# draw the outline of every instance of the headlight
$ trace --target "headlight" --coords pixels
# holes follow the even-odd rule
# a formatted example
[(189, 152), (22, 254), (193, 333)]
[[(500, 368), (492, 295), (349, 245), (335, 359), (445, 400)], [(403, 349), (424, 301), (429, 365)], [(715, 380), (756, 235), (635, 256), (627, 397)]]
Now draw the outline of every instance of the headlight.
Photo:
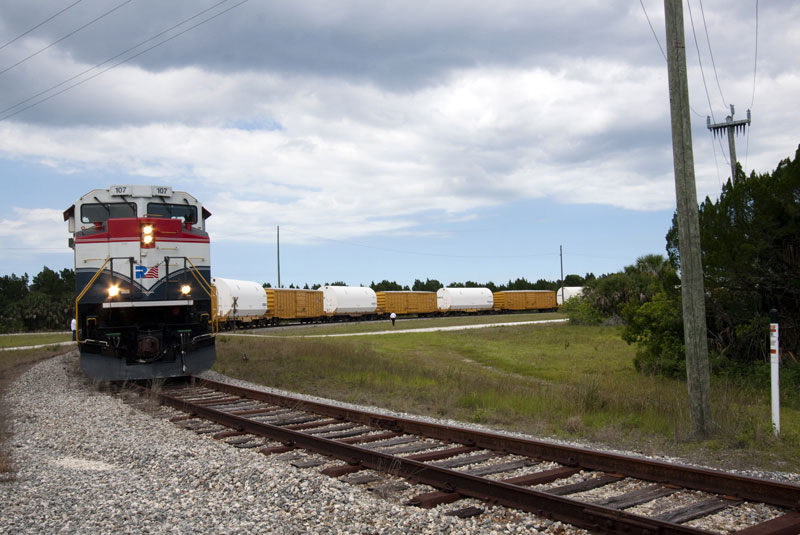
[(120, 289), (118, 285), (113, 285), (108, 288), (108, 293), (109, 297), (115, 297), (120, 294)]
[(144, 248), (149, 248), (154, 247), (154, 229), (152, 224), (146, 224), (141, 227), (141, 246)]
[(187, 295), (191, 292), (191, 288), (190, 285), (186, 284), (181, 287), (181, 292), (183, 295)]

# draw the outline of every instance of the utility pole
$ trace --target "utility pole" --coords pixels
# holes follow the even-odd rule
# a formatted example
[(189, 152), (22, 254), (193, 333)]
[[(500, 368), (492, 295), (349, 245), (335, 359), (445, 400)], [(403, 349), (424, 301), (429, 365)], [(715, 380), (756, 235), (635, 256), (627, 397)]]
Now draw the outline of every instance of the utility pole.
[(563, 261), (563, 247), (564, 246), (560, 245), (560, 253), (561, 275), (561, 294), (562, 306), (564, 303), (564, 292), (565, 292), (564, 288), (565, 284), (564, 282)]
[(731, 114), (726, 117), (726, 121), (722, 123), (711, 124), (711, 118), (707, 115), (707, 127), (713, 134), (715, 138), (718, 133), (722, 136), (722, 131), (726, 129), (728, 138), (731, 172), (731, 180), (732, 184), (736, 182), (736, 165), (737, 161), (735, 149), (734, 135), (741, 130), (743, 134), (747, 125), (748, 127), (751, 122), (751, 111), (747, 109), (747, 118), (743, 120), (734, 121), (733, 116), (735, 111), (733, 104), (730, 105)]
[(279, 226), (277, 226), (277, 268), (278, 288), (281, 288), (280, 277), (280, 237)]
[(666, 34), (674, 168), (678, 217), (682, 302), (690, 419), (692, 433), (695, 438), (704, 438), (710, 436), (711, 426), (710, 376), (709, 372), (703, 277), (700, 242), (699, 220), (693, 158), (688, 86), (686, 68), (684, 28), (682, 0), (664, 0), (666, 24)]

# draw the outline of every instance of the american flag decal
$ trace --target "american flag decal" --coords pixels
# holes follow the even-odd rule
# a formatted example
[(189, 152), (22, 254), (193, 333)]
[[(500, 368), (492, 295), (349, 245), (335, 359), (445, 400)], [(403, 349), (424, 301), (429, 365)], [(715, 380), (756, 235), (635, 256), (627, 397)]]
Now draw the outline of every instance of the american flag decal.
[(158, 269), (158, 265), (156, 265), (147, 270), (143, 276), (143, 278), (147, 279), (148, 278), (153, 278), (157, 279), (159, 278)]

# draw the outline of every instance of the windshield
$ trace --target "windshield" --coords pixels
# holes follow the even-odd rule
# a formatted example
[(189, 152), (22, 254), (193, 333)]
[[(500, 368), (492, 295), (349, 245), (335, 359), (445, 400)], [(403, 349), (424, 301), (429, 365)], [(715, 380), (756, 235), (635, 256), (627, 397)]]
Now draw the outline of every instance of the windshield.
[(184, 204), (175, 204), (151, 202), (147, 206), (147, 216), (152, 217), (163, 217), (183, 219), (184, 221), (192, 223), (197, 223), (197, 207)]
[(81, 205), (81, 223), (105, 222), (109, 219), (120, 218), (125, 218), (136, 217), (136, 207), (134, 203), (92, 203)]

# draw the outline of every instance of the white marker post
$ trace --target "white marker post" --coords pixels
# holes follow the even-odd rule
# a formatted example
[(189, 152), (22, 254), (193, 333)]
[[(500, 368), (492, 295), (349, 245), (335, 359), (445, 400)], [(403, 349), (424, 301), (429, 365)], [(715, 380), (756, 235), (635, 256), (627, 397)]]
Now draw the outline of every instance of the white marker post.
[(780, 411), (779, 388), (779, 362), (780, 358), (779, 343), (779, 334), (778, 313), (776, 309), (770, 309), (770, 351), (771, 373), (771, 393), (772, 419), (774, 431), (776, 436), (780, 434)]

